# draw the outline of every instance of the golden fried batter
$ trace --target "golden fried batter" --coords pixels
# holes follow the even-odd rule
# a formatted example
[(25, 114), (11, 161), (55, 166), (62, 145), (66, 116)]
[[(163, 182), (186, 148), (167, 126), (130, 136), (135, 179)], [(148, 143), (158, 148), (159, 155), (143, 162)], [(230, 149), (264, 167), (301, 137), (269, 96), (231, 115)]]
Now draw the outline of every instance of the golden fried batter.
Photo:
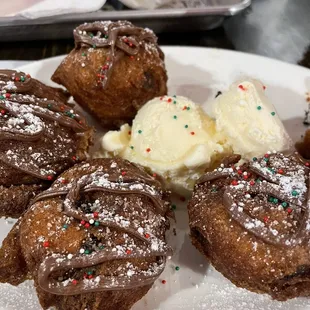
[(237, 167), (232, 165), (220, 167), (213, 172), (208, 173), (198, 181), (191, 201), (188, 206), (192, 242), (211, 262), (215, 268), (236, 285), (254, 292), (270, 294), (274, 299), (283, 300), (300, 296), (310, 296), (310, 271), (309, 224), (310, 216), (308, 190), (309, 170), (301, 158), (295, 154), (287, 156), (280, 154), (267, 154), (262, 158), (258, 159), (254, 158), (250, 164)]
[(53, 307), (59, 310), (85, 309), (92, 310), (112, 309), (129, 310), (136, 301), (144, 296), (164, 269), (166, 257), (170, 251), (165, 242), (165, 233), (169, 225), (167, 218), (169, 207), (164, 198), (160, 183), (135, 165), (120, 159), (98, 159), (76, 165), (61, 175), (50, 188), (36, 197), (32, 205), (20, 219), (4, 241), (0, 253), (0, 281), (16, 285), (28, 278), (34, 280), (39, 300), (44, 310)]
[(74, 33), (76, 46), (60, 65), (52, 77), (53, 81), (66, 87), (80, 105), (87, 110), (106, 127), (117, 127), (124, 123), (131, 122), (139, 108), (154, 97), (165, 95), (167, 91), (167, 76), (164, 63), (164, 56), (157, 44), (157, 38), (151, 30), (139, 28), (127, 21), (111, 22), (106, 21), (89, 24), (84, 24), (75, 29)]

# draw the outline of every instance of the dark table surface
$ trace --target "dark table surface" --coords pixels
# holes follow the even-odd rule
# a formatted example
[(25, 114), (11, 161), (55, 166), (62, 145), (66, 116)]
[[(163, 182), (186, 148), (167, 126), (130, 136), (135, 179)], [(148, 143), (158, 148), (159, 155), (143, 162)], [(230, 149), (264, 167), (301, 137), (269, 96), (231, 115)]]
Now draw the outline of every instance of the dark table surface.
[[(241, 14), (227, 19), (221, 27), (211, 30), (194, 32), (162, 33), (158, 34), (160, 45), (176, 45), (213, 47), (236, 50), (258, 54), (301, 65), (310, 68), (310, 0), (253, 0), (252, 6)], [(1, 48), (0, 59), (5, 60), (36, 60), (68, 53), (74, 46), (72, 38), (67, 40), (53, 40), (22, 42), (11, 42), (1, 43)]]

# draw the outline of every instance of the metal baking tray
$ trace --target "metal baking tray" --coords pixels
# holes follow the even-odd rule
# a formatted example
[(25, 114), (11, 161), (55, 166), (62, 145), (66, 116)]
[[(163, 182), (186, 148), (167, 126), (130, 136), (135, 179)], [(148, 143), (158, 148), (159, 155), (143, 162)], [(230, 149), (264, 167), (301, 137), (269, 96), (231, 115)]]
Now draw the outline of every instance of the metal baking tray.
[(251, 4), (251, 0), (181, 0), (183, 8), (163, 8), (151, 10), (131, 10), (116, 0), (108, 0), (101, 10), (92, 13), (74, 14), (69, 14), (57, 16), (34, 19), (28, 19), (21, 17), (0, 17), (0, 41), (19, 41), (36, 40), (59, 39), (67, 39), (72, 37), (72, 30), (78, 25), (84, 22), (90, 22), (98, 20), (115, 20), (124, 19), (129, 20), (141, 27), (148, 27), (152, 29), (157, 33), (180, 31), (192, 31), (213, 29), (221, 25), (225, 18), (232, 16), (246, 9)]

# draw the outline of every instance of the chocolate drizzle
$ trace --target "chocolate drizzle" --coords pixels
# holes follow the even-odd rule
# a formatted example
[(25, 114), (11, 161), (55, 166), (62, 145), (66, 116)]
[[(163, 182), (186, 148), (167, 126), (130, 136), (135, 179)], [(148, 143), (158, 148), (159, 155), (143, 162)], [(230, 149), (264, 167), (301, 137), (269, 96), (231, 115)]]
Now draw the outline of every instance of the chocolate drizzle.
[[(144, 244), (144, 251), (137, 247), (126, 254), (121, 254), (107, 249), (100, 251), (96, 251), (89, 255), (85, 255), (78, 253), (69, 258), (65, 255), (55, 254), (46, 257), (40, 265), (38, 273), (38, 282), (41, 288), (53, 294), (66, 295), (71, 295), (98, 291), (128, 289), (135, 287), (152, 284), (164, 269), (166, 257), (171, 254), (171, 250), (165, 243), (165, 242), (156, 236), (156, 227), (149, 227), (147, 235), (139, 230), (139, 224), (126, 221), (126, 223), (118, 222), (114, 216), (109, 218), (98, 213), (97, 227), (107, 227), (121, 231), (139, 240)], [(37, 196), (33, 203), (47, 199), (58, 197), (63, 197), (64, 201), (62, 211), (65, 215), (78, 221), (83, 221), (89, 223), (94, 215), (82, 212), (78, 207), (77, 203), (83, 194), (94, 192), (102, 192), (106, 194), (112, 193), (120, 195), (136, 194), (148, 197), (152, 203), (153, 207), (152, 214), (157, 221), (163, 221), (167, 224), (165, 218), (167, 214), (167, 204), (162, 200), (163, 194), (157, 181), (153, 179), (145, 173), (140, 172), (136, 167), (128, 163), (128, 165), (125, 175), (121, 174), (119, 169), (110, 169), (109, 173), (99, 168), (94, 172), (87, 174), (65, 185), (62, 178), (58, 179), (50, 189)], [(157, 257), (159, 265), (154, 272), (130, 276), (120, 276), (106, 277), (98, 275), (95, 279), (94, 285), (87, 285), (82, 281), (75, 285), (68, 285), (55, 280), (50, 276), (57, 271), (64, 271), (70, 269), (78, 269), (92, 267), (113, 260), (126, 260), (134, 258), (147, 258), (149, 257)]]
[[(310, 238), (310, 212), (309, 173), (308, 164), (302, 160), (298, 154), (285, 155), (281, 154), (267, 154), (262, 159), (254, 159), (251, 163), (242, 167), (224, 167), (206, 174), (199, 180), (197, 184), (202, 184), (220, 179), (226, 179), (231, 181), (231, 184), (224, 186), (223, 203), (231, 217), (245, 229), (250, 232), (258, 238), (268, 243), (278, 246), (297, 246)], [(268, 224), (269, 219), (265, 216), (265, 220), (253, 217), (253, 210), (260, 208), (260, 203), (262, 203), (264, 209), (275, 205), (280, 201), (284, 202), (277, 207), (281, 210), (277, 212), (285, 212), (289, 204), (289, 214), (295, 212), (296, 218), (299, 214), (299, 223), (291, 233), (283, 233), (272, 227)]]
[(125, 55), (131, 56), (132, 57), (138, 54), (143, 42), (155, 44), (157, 43), (157, 38), (152, 30), (137, 27), (127, 21), (119, 21), (115, 22), (107, 21), (98, 21), (90, 24), (86, 23), (79, 26), (74, 30), (74, 35), (76, 47), (82, 46), (80, 47), (109, 48), (109, 54), (106, 59), (106, 63), (102, 65), (98, 73), (99, 81), (104, 89), (107, 85), (113, 70), (115, 63)]
[[(47, 180), (54, 177), (58, 169), (57, 165), (48, 164), (53, 161), (47, 157), (46, 162), (46, 166), (42, 163), (44, 152), (48, 157), (52, 157), (51, 150), (55, 151), (62, 146), (60, 142), (66, 140), (63, 147), (75, 149), (76, 141), (72, 140), (72, 135), (83, 133), (89, 129), (86, 125), (85, 120), (77, 114), (71, 107), (66, 104), (68, 96), (63, 91), (49, 87), (32, 78), (24, 73), (11, 70), (0, 70), (0, 140), (5, 141), (0, 150), (0, 162), (13, 168), (40, 179)], [(59, 155), (71, 157), (76, 154), (70, 155), (68, 151), (61, 150)]]

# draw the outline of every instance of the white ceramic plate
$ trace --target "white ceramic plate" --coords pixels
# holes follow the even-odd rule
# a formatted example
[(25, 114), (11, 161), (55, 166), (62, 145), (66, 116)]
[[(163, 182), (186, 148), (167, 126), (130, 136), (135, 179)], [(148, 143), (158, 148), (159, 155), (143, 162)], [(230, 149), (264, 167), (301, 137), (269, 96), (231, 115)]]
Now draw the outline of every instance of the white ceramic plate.
[[(274, 104), (287, 129), (294, 140), (300, 139), (306, 128), (302, 123), (304, 111), (307, 107), (306, 92), (310, 92), (310, 70), (263, 57), (236, 52), (216, 49), (196, 48), (165, 47), (166, 62), (169, 78), (169, 94), (174, 94), (186, 96), (201, 104), (208, 110), (207, 100), (213, 99), (218, 90), (225, 90), (234, 80), (247, 76), (260, 79), (267, 87), (266, 92)], [(150, 310), (159, 309), (163, 310), (190, 309), (222, 310), (235, 309), (243, 310), (252, 309), (291, 309), (310, 310), (310, 299), (300, 298), (286, 302), (280, 302), (272, 301), (268, 296), (255, 294), (236, 287), (214, 270), (205, 259), (191, 244), (188, 234), (188, 222), (185, 204), (176, 197), (177, 213), (177, 237), (171, 237), (170, 241), (176, 249), (175, 254), (168, 263), (164, 273), (145, 297), (134, 306), (132, 310)], [(31, 280), (17, 287), (4, 284), (0, 284), (0, 310), (36, 310), (40, 309)], [(19, 69), (48, 84), (53, 85), (50, 78), (62, 59), (62, 56), (32, 63)], [(0, 243), (12, 226), (12, 221), (0, 220)], [(180, 267), (179, 271), (174, 270), (176, 266)], [(166, 284), (162, 284), (161, 280), (166, 280)]]

